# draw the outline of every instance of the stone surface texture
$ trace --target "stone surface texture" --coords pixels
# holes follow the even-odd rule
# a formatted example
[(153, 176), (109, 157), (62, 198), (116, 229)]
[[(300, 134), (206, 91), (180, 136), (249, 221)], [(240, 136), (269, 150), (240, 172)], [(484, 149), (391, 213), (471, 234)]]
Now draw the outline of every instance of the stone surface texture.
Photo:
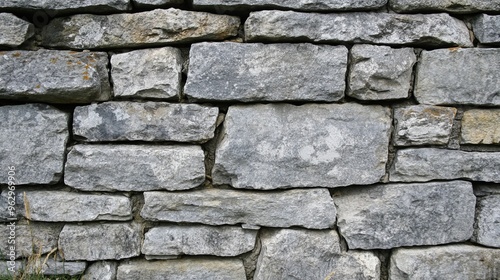
[[(500, 15), (494, 15), (480, 14), (473, 19), (472, 24), (473, 29), (475, 37), (479, 40), (480, 43), (487, 44), (500, 44)], [(500, 9), (500, 4), (498, 6)]]
[(51, 18), (61, 14), (74, 13), (103, 13), (110, 12), (125, 11), (129, 9), (129, 0), (80, 0), (76, 1), (56, 0), (0, 0), (0, 9), (31, 11), (41, 10), (47, 13)]
[(473, 109), (465, 111), (462, 119), (461, 128), (461, 143), (468, 144), (500, 144), (500, 109), (492, 110)]
[(471, 13), (481, 11), (498, 11), (500, 8), (500, 2), (497, 0), (430, 0), (389, 0), (389, 6), (397, 12), (401, 13), (414, 12), (429, 12), (431, 11), (436, 12), (443, 11), (441, 12), (460, 13)]
[[(39, 254), (48, 254), (52, 249), (57, 248), (57, 242), (59, 234), (62, 228), (62, 225), (32, 222), (29, 225), (25, 224), (17, 224), (15, 228), (16, 236), (15, 240), (16, 242), (15, 254), (16, 258), (30, 256), (34, 253)], [(0, 238), (1, 245), (0, 250), (2, 259), (11, 259), (8, 255), (10, 245), (8, 236), (9, 237), (12, 227), (8, 228), (7, 224), (2, 227), (2, 234)]]
[(95, 262), (89, 265), (81, 279), (82, 280), (116, 280), (117, 269), (118, 265), (117, 262), (109, 261), (98, 261), (100, 262)]
[(478, 207), (476, 227), (474, 235), (474, 240), (478, 243), (487, 246), (500, 248), (500, 226), (499, 228), (500, 220), (500, 194), (495, 195), (491, 195), (484, 197), (478, 199)]
[(357, 10), (362, 10), (377, 9), (383, 7), (387, 2), (387, 0), (337, 0), (324, 0), (320, 1), (314, 0), (273, 0), (275, 1), (267, 0), (193, 0), (193, 6), (196, 8), (203, 8), (207, 7), (219, 9), (237, 10), (250, 9), (274, 8), (289, 9), (307, 11), (334, 11)]
[(5, 47), (14, 47), (18, 46), (22, 44), (27, 40), (34, 35), (35, 31), (34, 25), (26, 21), (19, 18), (12, 14), (8, 13), (0, 13), (0, 46)]
[(185, 0), (132, 0), (132, 4), (133, 3), (135, 7), (143, 8), (156, 7), (160, 7), (174, 5), (179, 5), (185, 2), (183, 1)]

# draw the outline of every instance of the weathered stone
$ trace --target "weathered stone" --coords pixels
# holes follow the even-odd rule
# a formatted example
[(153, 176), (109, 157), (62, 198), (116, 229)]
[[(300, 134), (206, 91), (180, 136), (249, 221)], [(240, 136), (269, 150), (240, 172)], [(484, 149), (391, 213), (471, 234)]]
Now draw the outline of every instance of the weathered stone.
[(386, 249), (404, 246), (432, 245), (464, 241), (470, 239), (473, 233), (474, 215), (476, 199), (470, 182), (460, 181), (441, 182), (406, 184), (387, 184), (365, 187), (339, 189), (334, 198), (338, 211), (338, 225), (341, 235), (345, 238), (350, 249)]
[(467, 49), (457, 49), (444, 49), (422, 52), (420, 64), (418, 68), (416, 79), (415, 96), (419, 103), (435, 105), (456, 104), (481, 105), (491, 105), (496, 106), (500, 105), (500, 57), (500, 49), (473, 48)]
[(95, 49), (156, 46), (177, 43), (188, 43), (206, 40), (222, 40), (236, 35), (240, 24), (239, 18), (232, 16), (211, 14), (202, 12), (185, 11), (171, 8), (166, 10), (159, 9), (145, 12), (129, 14), (99, 15), (85, 14), (53, 19), (42, 31), (43, 45), (50, 47), (65, 47), (79, 49)]
[(422, 248), (400, 249), (396, 249), (391, 256), (389, 274), (389, 279), (399, 280), (400, 279), (440, 279), (444, 280), (467, 279), (500, 279), (500, 250), (490, 249), (486, 248), (459, 244), (461, 245), (452, 245)]
[(141, 230), (139, 226), (135, 224), (130, 224), (116, 223), (114, 224), (91, 224), (79, 225), (69, 224), (65, 225), (59, 237), (59, 249), (62, 250), (65, 260), (86, 260), (91, 261), (111, 259), (119, 260), (120, 259), (135, 257), (140, 255), (141, 237)]
[(132, 0), (134, 7), (144, 8), (155, 7), (161, 7), (173, 5), (178, 5), (184, 3), (184, 0)]
[(0, 98), (27, 101), (36, 101), (52, 103), (86, 103), (94, 101), (104, 101), (111, 98), (111, 92), (107, 68), (108, 58), (107, 53), (95, 52), (82, 52), (47, 50), (42, 49), (37, 51), (18, 51), (0, 52), (0, 94)]
[(492, 184), (494, 185), (488, 184), (476, 184), (474, 190), (475, 195), (479, 197), (484, 196), (495, 194), (500, 194), (500, 185), (498, 184)]
[(473, 239), (478, 243), (484, 245), (494, 247), (500, 247), (500, 195), (490, 195), (478, 199), (478, 206), (476, 226)]
[(178, 100), (181, 88), (181, 81), (182, 59), (180, 50), (175, 48), (165, 47), (166, 48), (138, 50), (125, 53), (116, 54), (111, 57), (111, 63), (112, 67), (111, 74), (114, 86), (114, 96), (120, 98), (144, 98), (167, 99)]
[(90, 265), (89, 265), (81, 279), (82, 280), (115, 280), (116, 278), (117, 270), (117, 266), (118, 266), (116, 262), (108, 261), (98, 261), (100, 262), (95, 262)]
[(434, 180), (446, 180), (464, 178), (476, 181), (491, 182), (500, 183), (500, 153), (490, 152), (470, 152), (432, 148), (423, 148), (419, 149), (407, 149), (397, 151), (395, 162), (390, 172), (390, 181), (419, 182)]
[(74, 135), (89, 142), (108, 141), (165, 141), (188, 142), (205, 142), (214, 137), (214, 132), (218, 115), (218, 108), (201, 106), (196, 104), (173, 104), (162, 102), (112, 102), (77, 107), (74, 112), (73, 129)]
[(44, 223), (37, 223), (30, 222), (30, 225), (22, 224), (16, 224), (15, 229), (15, 244), (9, 243), (9, 239), (10, 233), (13, 227), (8, 227), (9, 224), (2, 226), (2, 233), (0, 236), (0, 246), (1, 258), (6, 259), (10, 259), (10, 256), (6, 255), (10, 252), (9, 246), (15, 245), (15, 258), (32, 256), (34, 254), (44, 254), (49, 253), (52, 249), (57, 248), (57, 240), (62, 227), (63, 226)]
[[(472, 22), (472, 25), (475, 37), (479, 40), (480, 43), (485, 44), (500, 44), (500, 15), (493, 15), (481, 14), (476, 16)], [(500, 9), (500, 1), (498, 6)]]
[(278, 230), (265, 231), (262, 236), (262, 247), (258, 261), (254, 279), (258, 280), (263, 279), (370, 279), (380, 279), (380, 261), (372, 252), (362, 252), (350, 251), (347, 253), (340, 253), (340, 242), (337, 234), (334, 230), (326, 231), (312, 231), (292, 229), (282, 229)]
[(473, 110), (469, 110), (465, 112), (462, 120), (461, 133), (461, 143), (468, 144), (500, 144), (500, 109), (492, 110), (485, 110), (475, 109)]
[(421, 46), (432, 47), (455, 46), (473, 47), (468, 30), (464, 23), (446, 14), (414, 15), (383, 13), (348, 13), (326, 14), (304, 13), (285, 11), (261, 11), (251, 13), (245, 24), (245, 35), (247, 41), (270, 41), (274, 42), (287, 41), (306, 41), (332, 43), (366, 43)]
[(129, 0), (81, 0), (77, 1), (55, 0), (10, 0), (0, 0), (0, 9), (3, 9), (17, 11), (27, 11), (34, 12), (32, 11), (42, 10), (47, 13), (48, 16), (53, 17), (63, 14), (74, 13), (106, 13), (111, 12), (124, 11), (129, 9)]
[(267, 8), (271, 9), (276, 8), (281, 8), (308, 11), (334, 11), (357, 10), (364, 10), (377, 9), (383, 7), (387, 2), (387, 0), (365, 0), (361, 1), (357, 0), (324, 0), (320, 1), (310, 0), (280, 0), (276, 1), (266, 0), (193, 0), (193, 6), (196, 8), (213, 8), (227, 10), (235, 10), (262, 9)]
[(65, 147), (69, 137), (68, 127), (69, 115), (51, 106), (42, 104), (28, 104), (24, 105), (4, 106), (0, 107), (0, 152), (0, 168), (5, 171), (0, 173), (0, 184), (7, 184), (9, 180), (8, 170), (15, 169), (11, 179), (16, 185), (29, 184), (53, 184), (59, 181), (63, 171)]
[[(12, 14), (8, 13), (0, 13), (0, 46), (13, 47), (19, 46), (23, 43), (28, 39), (34, 35), (35, 31), (34, 25), (26, 21), (19, 18)], [(0, 1), (1, 6), (1, 0)]]
[(305, 44), (244, 44), (227, 42), (229, 43), (202, 43), (193, 45), (190, 52), (190, 67), (184, 93), (190, 98), (195, 100), (254, 101), (336, 101), (343, 98), (345, 89), (345, 75), (347, 68), (347, 48), (343, 46), (333, 46)]
[(206, 279), (229, 280), (246, 280), (245, 272), (242, 261), (237, 259), (182, 259), (180, 260), (170, 260), (150, 262), (143, 260), (135, 260), (128, 263), (123, 263), (118, 266), (117, 279), (124, 280), (149, 279)]
[(257, 192), (215, 189), (204, 189), (199, 191), (189, 192), (144, 192), (145, 204), (140, 215), (147, 220), (160, 221), (180, 222), (201, 223), (211, 225), (240, 224), (239, 223), (256, 226), (283, 227), (300, 226), (308, 228), (321, 229), (334, 227), (336, 216), (336, 209), (327, 189), (291, 190), (279, 192)]
[(454, 13), (474, 13), (480, 11), (498, 11), (500, 8), (500, 1), (496, 0), (459, 0), (461, 1), (452, 0), (389, 0), (390, 7), (397, 12), (404, 13), (408, 12), (439, 11)]
[(225, 226), (219, 227), (195, 225), (185, 226), (171, 225), (173, 226), (163, 226), (153, 228), (146, 233), (142, 249), (142, 253), (146, 255), (146, 258), (151, 259), (164, 256), (187, 255), (205, 255), (228, 256), (236, 256), (251, 251), (255, 246), (257, 231), (253, 230), (248, 230), (235, 226)]
[(395, 127), (394, 140), (396, 146), (427, 145), (445, 145), (449, 142), (452, 130), (454, 118), (457, 112), (457, 108), (421, 105), (394, 108)]
[(223, 139), (216, 152), (216, 157), (213, 173), (213, 184), (229, 184), (236, 188), (268, 189), (323, 186), (334, 187), (356, 184), (370, 184), (378, 182), (384, 176), (391, 122), (389, 110), (380, 106), (365, 106), (354, 104), (310, 104), (299, 106), (284, 104), (274, 105), (234, 106), (229, 108), (225, 121)]
[(394, 49), (386, 46), (356, 45), (351, 50), (351, 65), (349, 77), (349, 89), (346, 95), (362, 100), (379, 100), (409, 98), (413, 66), (416, 62), (416, 55), (411, 48)]
[(30, 267), (31, 274), (36, 274), (38, 270), (42, 275), (71, 275), (69, 276), (79, 275), (83, 274), (86, 268), (86, 262), (84, 261), (69, 262), (64, 260), (58, 259), (55, 260), (54, 257), (49, 256), (46, 260), (46, 256), (43, 256), (35, 262), (35, 266)]

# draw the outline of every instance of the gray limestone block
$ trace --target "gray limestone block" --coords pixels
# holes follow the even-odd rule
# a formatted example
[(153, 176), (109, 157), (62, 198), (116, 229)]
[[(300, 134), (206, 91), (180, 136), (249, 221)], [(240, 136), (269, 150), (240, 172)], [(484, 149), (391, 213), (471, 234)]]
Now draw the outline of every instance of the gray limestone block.
[(255, 101), (337, 101), (343, 98), (345, 89), (345, 75), (347, 68), (347, 48), (342, 46), (335, 46), (304, 44), (246, 44), (227, 42), (223, 43), (203, 43), (192, 45), (190, 53), (190, 66), (184, 93), (191, 99), (195, 100), (236, 101), (250, 102)]
[(131, 0), (134, 5), (134, 7), (143, 8), (158, 7), (162, 7), (174, 5), (179, 5), (184, 3), (184, 0)]
[[(480, 14), (475, 17), (472, 22), (472, 26), (475, 37), (479, 40), (480, 43), (485, 44), (500, 44), (500, 15), (494, 15)], [(500, 10), (500, 0), (498, 6)]]
[(29, 275), (29, 277), (38, 277), (42, 279), (53, 279), (46, 277), (42, 277), (42, 275), (49, 276), (55, 275), (62, 276), (60, 275), (72, 276), (81, 275), (85, 271), (87, 263), (84, 261), (75, 261), (73, 262), (65, 261), (59, 258), (54, 259), (54, 255), (43, 255), (27, 264), (27, 260), (16, 260), (14, 265), (15, 274), (9, 269), (11, 265), (4, 261), (0, 262), (0, 276), (10, 276), (4, 279), (15, 279), (15, 275), (21, 275), (21, 271), (25, 275)]
[(121, 11), (125, 11), (129, 9), (129, 0), (80, 0), (76, 1), (58, 0), (0, 0), (0, 9), (4, 9), (16, 11), (27, 11), (31, 12), (38, 11), (45, 11), (49, 17), (55, 17), (62, 14), (75, 13), (107, 13)]
[[(46, 254), (57, 247), (57, 242), (59, 234), (62, 228), (62, 225), (47, 223), (31, 222), (28, 224), (20, 224), (16, 223), (15, 230), (13, 226), (8, 227), (9, 223), (2, 225), (0, 240), (0, 251), (1, 255), (0, 258), (7, 259), (11, 259), (8, 254), (10, 250), (10, 246), (15, 245), (15, 258), (28, 257), (37, 254)], [(14, 229), (15, 235), (9, 234)], [(10, 236), (15, 236), (15, 239), (9, 239)], [(11, 240), (16, 240), (14, 245)]]
[(435, 11), (454, 13), (474, 13), (480, 11), (496, 11), (500, 10), (500, 0), (389, 0), (389, 7), (397, 12), (402, 13), (425, 12)]
[(245, 24), (245, 32), (246, 40), (251, 42), (262, 41), (280, 42), (301, 41), (332, 43), (368, 43), (394, 45), (406, 45), (432, 47), (455, 46), (473, 47), (469, 32), (464, 22), (443, 13), (439, 14), (417, 15), (386, 13), (345, 13), (327, 14), (305, 13), (286, 11), (260, 11), (251, 13)]
[(218, 112), (218, 107), (208, 107), (195, 104), (174, 104), (163, 102), (144, 102), (113, 101), (103, 103), (77, 107), (74, 112), (73, 125), (73, 134), (79, 139), (90, 142), (111, 141), (169, 141), (203, 143), (214, 137)]
[(299, 106), (284, 104), (244, 106), (231, 106), (226, 116), (222, 140), (217, 147), (215, 163), (212, 174), (214, 184), (228, 184), (236, 188), (261, 189), (265, 190), (283, 188), (318, 187), (335, 187), (356, 184), (370, 184), (379, 182), (385, 173), (385, 165), (387, 161), (391, 118), (389, 109), (379, 106), (365, 106), (352, 104), (310, 104)]
[(473, 232), (474, 216), (476, 200), (471, 183), (463, 181), (419, 183), (409, 184), (388, 184), (365, 187), (338, 189), (333, 197), (338, 210), (338, 225), (341, 235), (345, 238), (350, 249), (387, 249), (405, 246), (433, 245), (465, 241), (471, 238)]
[(403, 248), (394, 250), (390, 260), (389, 279), (396, 280), (438, 279), (443, 280), (448, 280), (489, 279), (500, 279), (500, 250), (461, 244), (457, 245), (453, 245), (417, 248)]
[(197, 187), (203, 183), (205, 178), (204, 153), (200, 146), (118, 145), (75, 145), (68, 155), (65, 170), (65, 184), (74, 188), (86, 191), (138, 191), (161, 190), (183, 190)]
[(138, 13), (105, 15), (82, 14), (69, 17), (57, 18), (51, 21), (42, 31), (42, 44), (48, 47), (62, 47), (78, 49), (130, 48), (135, 47), (158, 46), (177, 43), (189, 43), (207, 40), (222, 40), (236, 35), (240, 24), (240, 18), (232, 16), (212, 14), (204, 12), (187, 11), (171, 8), (166, 10), (160, 9)]
[[(21, 105), (4, 106), (0, 107), (0, 150), (0, 165), (1, 169), (0, 180), (0, 184), (8, 184), (10, 178), (15, 185), (32, 184), (53, 184), (58, 182), (62, 177), (66, 146), (69, 136), (68, 128), (69, 114), (61, 111), (51, 106), (43, 104), (27, 104)], [(11, 171), (10, 176), (7, 172), (11, 169), (16, 169)]]
[(500, 248), (500, 194), (496, 194), (478, 198), (478, 205), (476, 225), (475, 231), (473, 240), (478, 243), (487, 246)]
[(92, 263), (88, 266), (84, 274), (80, 280), (116, 280), (117, 269), (118, 265), (117, 262), (111, 261), (100, 261)]
[[(35, 31), (34, 25), (26, 21), (19, 18), (12, 14), (8, 13), (0, 13), (0, 47), (15, 47), (20, 45), (34, 35)], [(1, 6), (1, 0), (0, 3)]]
[(489, 110), (479, 109), (466, 110), (463, 116), (461, 124), (461, 143), (466, 144), (500, 144), (500, 109), (491, 109)]
[(332, 199), (327, 189), (289, 190), (278, 192), (266, 192), (244, 191), (217, 189), (204, 189), (199, 191), (183, 192), (144, 192), (145, 204), (140, 214), (145, 220), (158, 221), (200, 223), (210, 225), (223, 225), (242, 224), (248, 226), (287, 227), (298, 226), (315, 229), (326, 229), (334, 226), (336, 217), (336, 210)]
[(289, 9), (305, 11), (335, 11), (358, 10), (370, 10), (382, 8), (387, 2), (387, 0), (319, 0), (273, 0), (275, 1), (267, 0), (193, 0), (193, 6), (196, 8), (213, 8), (227, 10), (250, 10), (268, 8), (274, 8)]
[(103, 101), (111, 99), (111, 90), (108, 73), (108, 54), (101, 52), (84, 52), (49, 50), (41, 49), (37, 51), (16, 51), (0, 52), (0, 95), (0, 99), (9, 99), (27, 101), (37, 101), (51, 103), (87, 103), (95, 101)]
[(417, 69), (416, 82), (414, 93), (418, 102), (422, 104), (438, 105), (455, 104), (490, 106), (500, 106), (500, 49), (486, 48), (453, 48), (428, 51), (422, 51), (421, 60)]

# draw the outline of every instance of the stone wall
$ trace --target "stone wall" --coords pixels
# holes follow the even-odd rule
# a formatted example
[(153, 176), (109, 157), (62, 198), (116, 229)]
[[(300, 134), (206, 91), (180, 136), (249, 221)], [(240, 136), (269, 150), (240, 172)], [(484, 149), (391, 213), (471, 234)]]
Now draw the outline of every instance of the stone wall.
[[(287, 0), (139, 0), (23, 1), (0, 0), (0, 183), (2, 187), (0, 202), (2, 274), (9, 274), (8, 268), (27, 269), (26, 257), (36, 254), (49, 257), (41, 268), (44, 274), (82, 275), (87, 279), (500, 279), (500, 14), (500, 0), (453, 1), (437, 0)], [(13, 257), (11, 240), (16, 240)]]

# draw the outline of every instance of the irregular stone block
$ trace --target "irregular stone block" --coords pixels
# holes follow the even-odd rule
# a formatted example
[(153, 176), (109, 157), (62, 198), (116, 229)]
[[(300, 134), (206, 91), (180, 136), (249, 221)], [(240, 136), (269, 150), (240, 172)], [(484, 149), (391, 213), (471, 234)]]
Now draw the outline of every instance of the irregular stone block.
[(38, 10), (42, 10), (47, 13), (51, 18), (62, 14), (75, 13), (106, 13), (111, 12), (124, 11), (129, 9), (129, 0), (81, 0), (77, 1), (55, 0), (48, 1), (46, 0), (0, 0), (0, 9), (4, 9), (16, 11), (26, 11), (33, 12)]
[(83, 274), (86, 268), (86, 261), (81, 261), (69, 262), (64, 260), (58, 259), (55, 260), (54, 257), (49, 257), (45, 262), (45, 256), (43, 256), (38, 260), (36, 262), (35, 267), (30, 267), (31, 274), (35, 274), (38, 272), (44, 275), (71, 275), (69, 276), (79, 275)]
[(217, 227), (196, 225), (182, 226), (173, 225), (171, 226), (164, 226), (152, 228), (145, 234), (145, 238), (142, 249), (142, 253), (145, 254), (147, 259), (159, 258), (167, 256), (184, 255), (205, 255), (228, 256), (236, 256), (251, 251), (255, 246), (257, 231), (245, 229), (235, 226), (227, 226)]
[(500, 109), (492, 110), (486, 110), (475, 109), (471, 110), (467, 110), (462, 118), (461, 135), (461, 143), (468, 144), (500, 144)]
[(287, 100), (304, 101), (337, 101), (344, 97), (345, 83), (345, 75), (347, 68), (347, 58), (348, 50), (343, 46), (333, 46), (305, 44), (244, 44), (227, 42), (229, 43), (203, 43), (192, 45), (190, 53), (190, 67), (184, 93), (190, 98), (197, 100), (216, 100), (249, 102), (254, 101), (283, 101)]
[[(0, 173), (0, 184), (8, 184), (10, 177), (16, 185), (31, 184), (53, 184), (58, 182), (62, 175), (65, 155), (65, 150), (69, 135), (68, 129), (69, 115), (51, 106), (42, 104), (27, 104), (23, 105), (5, 106), (0, 107), (0, 152), (0, 163), (1, 169), (5, 171)], [(15, 169), (10, 175), (14, 175), (9, 177), (8, 170)]]
[(320, 1), (310, 0), (280, 0), (276, 1), (266, 0), (194, 0), (192, 5), (196, 8), (211, 8), (227, 10), (235, 10), (262, 9), (267, 8), (271, 9), (276, 8), (290, 9), (308, 11), (327, 11), (364, 10), (377, 9), (383, 7), (387, 2), (387, 0), (366, 0), (362, 1), (350, 0), (324, 0)]
[(181, 88), (181, 81), (182, 59), (180, 50), (175, 48), (165, 47), (166, 48), (154, 49), (137, 50), (125, 53), (116, 54), (111, 57), (111, 63), (112, 67), (111, 74), (114, 86), (114, 91), (115, 97), (122, 98), (144, 98), (167, 99), (178, 100)]
[(362, 100), (379, 100), (409, 98), (411, 83), (411, 78), (413, 66), (416, 62), (416, 55), (411, 48), (394, 49), (386, 46), (358, 45), (354, 45), (351, 51), (351, 65), (349, 77), (349, 85), (347, 95)]
[[(0, 13), (0, 46), (5, 47), (15, 47), (20, 45), (34, 35), (35, 31), (34, 25), (26, 21), (19, 18), (12, 14), (8, 13)], [(0, 3), (1, 6), (1, 0)]]
[(445, 145), (449, 142), (455, 117), (457, 112), (457, 108), (435, 106), (417, 105), (394, 109), (395, 126), (394, 141), (395, 145), (400, 146), (425, 145)]
[(201, 143), (213, 138), (218, 114), (218, 108), (201, 106), (196, 104), (171, 104), (163, 102), (124, 102), (109, 102), (78, 107), (74, 110), (73, 131), (74, 136), (89, 142), (110, 141), (161, 141), (194, 142)]
[(111, 98), (111, 90), (109, 82), (107, 65), (108, 57), (106, 53), (98, 52), (83, 52), (48, 50), (41, 49), (37, 51), (18, 51), (0, 52), (0, 95), (0, 99), (9, 99), (25, 101), (37, 101), (51, 103), (87, 103), (95, 101), (104, 101)]
[[(472, 24), (473, 29), (475, 37), (479, 40), (480, 43), (485, 44), (500, 44), (500, 16), (494, 15), (480, 14), (473, 19)], [(500, 2), (498, 6), (500, 9)]]
[(178, 5), (184, 3), (184, 0), (131, 0), (134, 5), (134, 7), (143, 8), (156, 7), (160, 7), (172, 5)]
[(374, 279), (380, 279), (380, 260), (371, 252), (362, 252), (350, 251), (347, 253), (341, 253), (339, 238), (335, 230), (323, 231), (314, 231), (290, 229), (275, 230), (265, 231), (262, 235), (262, 246), (258, 261), (254, 279), (258, 280), (263, 279)]
[(245, 270), (242, 261), (238, 259), (181, 259), (179, 260), (170, 260), (150, 262), (143, 260), (136, 260), (125, 263), (121, 263), (118, 268), (117, 279), (124, 280), (149, 279), (206, 279), (229, 280), (246, 280)]
[(422, 52), (420, 64), (417, 71), (415, 91), (414, 93), (418, 102), (424, 104), (436, 105), (457, 104), (496, 106), (500, 105), (500, 66), (500, 49), (473, 48), (467, 49), (457, 49), (444, 49)]
[(395, 162), (390, 172), (390, 181), (417, 182), (436, 180), (446, 180), (466, 178), (475, 181), (491, 182), (500, 183), (500, 153), (490, 152), (470, 152), (432, 148), (423, 148), (419, 149), (413, 149), (397, 150)]
[(116, 262), (108, 261), (98, 261), (100, 262), (95, 262), (90, 265), (89, 265), (81, 279), (82, 280), (114, 280), (116, 279), (117, 269), (118, 266)]
[(103, 15), (84, 14), (55, 19), (42, 29), (42, 43), (48, 47), (64, 47), (78, 49), (129, 48), (136, 47), (156, 46), (177, 43), (189, 43), (207, 40), (222, 40), (237, 35), (240, 23), (239, 17), (211, 14), (203, 12), (186, 11), (172, 8), (165, 10), (160, 9), (139, 13)]
[(387, 13), (347, 13), (325, 14), (303, 13), (288, 11), (260, 11), (251, 13), (245, 24), (245, 32), (246, 40), (251, 42), (260, 41), (282, 42), (287, 41), (301, 41), (320, 42), (337, 44), (342, 43), (368, 43), (398, 45), (406, 45), (432, 47), (455, 46), (473, 47), (469, 34), (469, 30), (463, 22), (446, 14), (411, 15)]
[(114, 224), (88, 224), (82, 225), (66, 224), (61, 232), (59, 239), (59, 249), (62, 250), (65, 260), (86, 260), (91, 261), (111, 259), (117, 260), (139, 256), (141, 243), (141, 230), (139, 226), (135, 224), (130, 224), (116, 223)]
[(351, 104), (310, 104), (299, 106), (284, 104), (244, 106), (231, 106), (226, 116), (222, 141), (217, 148), (214, 168), (212, 173), (214, 184), (229, 184), (235, 188), (268, 189), (324, 186), (325, 187), (335, 187), (356, 184), (370, 184), (378, 182), (385, 175), (391, 119), (389, 110), (380, 106), (365, 106), (349, 103)]
[(500, 223), (500, 195), (492, 195), (484, 197), (478, 199), (478, 205), (476, 227), (473, 240), (480, 244), (487, 246), (496, 247), (500, 248), (500, 227), (498, 226)]
[(201, 223), (210, 225), (241, 224), (253, 226), (285, 227), (298, 226), (319, 229), (330, 228), (334, 226), (336, 217), (336, 209), (327, 189), (291, 190), (279, 192), (269, 192), (265, 193), (259, 192), (213, 189), (204, 189), (199, 191), (189, 192), (144, 192), (145, 204), (140, 215), (147, 220), (158, 221)]
[[(32, 256), (34, 254), (44, 254), (49, 253), (52, 249), (57, 248), (57, 240), (62, 227), (61, 225), (56, 225), (48, 223), (44, 223), (30, 222), (30, 225), (20, 224), (16, 224), (15, 229), (15, 235), (10, 234), (12, 228), (8, 227), (8, 223), (2, 226), (2, 233), (0, 236), (1, 247), (0, 249), (1, 255), (0, 257), (4, 259), (10, 259), (10, 255), (6, 255), (10, 252), (10, 246), (15, 245), (15, 258)], [(15, 236), (15, 244), (8, 243), (14, 239), (9, 239), (9, 236)]]
[(473, 232), (474, 216), (476, 199), (473, 193), (471, 182), (455, 181), (453, 182), (445, 182), (405, 184), (387, 184), (365, 187), (340, 189), (334, 197), (338, 212), (338, 225), (341, 235), (345, 238), (350, 249), (387, 249), (404, 246), (432, 245), (465, 241), (471, 238)]
[(394, 250), (390, 260), (389, 279), (399, 280), (400, 279), (438, 279), (448, 280), (461, 279), (498, 279), (500, 276), (500, 250), (491, 249), (462, 244), (458, 245), (452, 245), (422, 248), (398, 249)]
[(203, 183), (205, 178), (204, 153), (200, 146), (160, 146), (138, 145), (77, 145), (69, 152), (65, 170), (65, 184), (84, 191), (133, 191), (164, 190), (183, 190), (197, 187)]
[(389, 4), (392, 9), (399, 13), (433, 11), (440, 11), (454, 13), (474, 13), (480, 11), (498, 11), (500, 8), (500, 2), (497, 0), (463, 0), (457, 1), (427, 0), (389, 0)]

